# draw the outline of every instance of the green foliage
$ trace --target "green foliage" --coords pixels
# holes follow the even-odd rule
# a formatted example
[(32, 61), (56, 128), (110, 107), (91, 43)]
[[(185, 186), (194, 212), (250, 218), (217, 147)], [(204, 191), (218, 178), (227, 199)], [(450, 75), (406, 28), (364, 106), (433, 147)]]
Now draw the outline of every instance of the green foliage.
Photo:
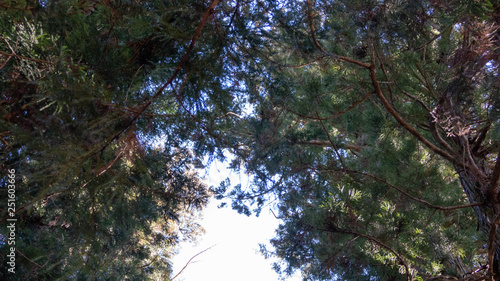
[[(495, 134), (487, 129), (499, 121), (492, 116), (498, 87), (490, 82), (498, 77), (498, 52), (496, 4), (474, 1), (372, 1), (282, 1), (278, 4), (269, 1), (249, 4), (236, 13), (233, 26), (246, 30), (240, 32), (242, 38), (236, 44), (243, 55), (259, 62), (248, 66), (249, 78), (246, 83), (254, 111), (236, 131), (245, 147), (232, 166), (237, 170), (244, 161), (246, 170), (254, 176), (254, 190), (243, 190), (237, 186), (225, 193), (234, 199), (233, 208), (246, 214), (253, 207), (258, 212), (268, 199), (275, 203), (282, 222), (272, 243), (275, 250), (265, 249), (266, 255), (275, 255), (283, 260), (274, 267), (285, 275), (301, 269), (305, 280), (384, 280), (425, 279), (430, 276), (447, 275), (463, 278), (485, 263), (485, 255), (480, 248), (487, 243), (486, 236), (490, 228), (483, 215), (489, 207), (445, 208), (490, 200), (477, 190), (476, 196), (467, 190), (469, 183), (487, 190), (497, 155)], [(476, 153), (483, 146), (485, 154)], [(491, 222), (496, 215), (487, 215)], [(483, 233), (477, 231), (478, 223)]]
[[(31, 3), (19, 1), (3, 1), (0, 5), (0, 90), (2, 97), (0, 113), (1, 190), (7, 190), (7, 170), (16, 170), (16, 250), (16, 274), (8, 274), (6, 264), (7, 211), (3, 206), (0, 215), (3, 222), (1, 231), (2, 277), (15, 280), (169, 280), (172, 271), (170, 261), (180, 241), (193, 240), (203, 231), (196, 221), (199, 211), (208, 203), (211, 193), (194, 171), (202, 166), (199, 158), (208, 151), (214, 151), (214, 141), (192, 137), (201, 136), (203, 131), (195, 120), (205, 120), (211, 112), (223, 115), (228, 106), (228, 94), (221, 81), (225, 68), (206, 63), (223, 59), (219, 41), (213, 38), (213, 27), (208, 24), (203, 35), (198, 39), (202, 47), (191, 58), (189, 68), (184, 67), (178, 79), (173, 81), (162, 95), (155, 95), (178, 66), (206, 8), (202, 1), (124, 1), (35, 1)], [(154, 104), (139, 114), (147, 102), (154, 97)], [(7, 192), (2, 192), (1, 202), (7, 202)]]
[[(18, 176), (17, 204), (20, 221), (17, 246), (24, 259), (19, 258), (20, 280), (95, 279), (169, 279), (169, 259), (180, 239), (192, 239), (199, 230), (193, 219), (211, 194), (192, 170), (199, 167), (203, 156), (224, 161), (226, 153), (235, 154), (230, 166), (251, 173), (254, 185), (248, 189), (225, 182), (213, 190), (217, 199), (231, 197), (233, 209), (245, 214), (258, 213), (269, 200), (274, 203), (282, 222), (272, 243), (275, 248), (264, 252), (282, 259), (274, 268), (285, 275), (301, 269), (305, 280), (421, 280), (436, 275), (487, 277), (500, 270), (500, 249), (487, 241), (500, 207), (497, 199), (500, 165), (495, 165), (499, 150), (498, 43), (498, 1), (380, 1), (368, 0), (334, 1), (224, 1), (209, 11), (206, 1), (39, 1), (32, 3), (6, 0), (0, 4), (0, 83), (0, 142), (2, 170), (15, 169)], [(483, 248), (486, 244), (491, 250), (489, 255)], [(480, 264), (489, 264), (489, 273)]]

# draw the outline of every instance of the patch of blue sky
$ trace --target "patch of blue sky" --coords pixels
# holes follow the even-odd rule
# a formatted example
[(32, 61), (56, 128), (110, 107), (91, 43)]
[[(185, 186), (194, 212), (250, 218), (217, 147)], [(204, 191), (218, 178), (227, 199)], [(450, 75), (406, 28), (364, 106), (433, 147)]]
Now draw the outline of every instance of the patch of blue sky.
[[(272, 248), (268, 241), (274, 237), (274, 230), (279, 226), (279, 220), (273, 215), (271, 210), (272, 206), (267, 206), (261, 213), (259, 217), (241, 215), (229, 208), (218, 208), (220, 201), (214, 199), (203, 212), (203, 218), (200, 223), (204, 227), (206, 232), (196, 244), (184, 243), (180, 245), (179, 254), (173, 258), (174, 276), (181, 270), (192, 257), (204, 250), (210, 248), (195, 258), (191, 262), (178, 277), (175, 281), (189, 281), (208, 280), (229, 281), (280, 280), (279, 276), (272, 268), (272, 264), (277, 260), (271, 257), (267, 259), (260, 253), (260, 244), (266, 245), (268, 249)], [(227, 168), (227, 164), (215, 161), (205, 173), (205, 180), (208, 185), (217, 185), (228, 177), (232, 184), (240, 184), (244, 186), (250, 186), (251, 178), (243, 172), (233, 172)], [(284, 280), (293, 281), (303, 280), (298, 273)]]

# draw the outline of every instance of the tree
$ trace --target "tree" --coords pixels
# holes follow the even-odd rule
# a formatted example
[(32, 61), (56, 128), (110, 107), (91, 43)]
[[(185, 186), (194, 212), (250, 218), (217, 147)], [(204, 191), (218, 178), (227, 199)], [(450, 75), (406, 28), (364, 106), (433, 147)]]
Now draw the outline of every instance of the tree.
[[(209, 19), (214, 8), (201, 1), (42, 1), (3, 1), (0, 5), (0, 65), (2, 98), (0, 110), (1, 187), (6, 191), (9, 183), (8, 171), (15, 171), (15, 212), (2, 205), (0, 215), (2, 222), (2, 276), (11, 280), (123, 279), (130, 280), (169, 280), (171, 272), (170, 258), (175, 252), (178, 241), (194, 239), (202, 230), (196, 222), (197, 213), (208, 203), (211, 192), (194, 171), (201, 166), (201, 158), (206, 152), (215, 150), (212, 140), (202, 138), (203, 130), (197, 123), (210, 113), (225, 115), (221, 110), (226, 92), (219, 79), (226, 70), (218, 65), (209, 66), (206, 62), (221, 60), (220, 41), (213, 37), (215, 26)], [(7, 273), (8, 252), (11, 246), (7, 242), (10, 232), (5, 223), (11, 213), (17, 218), (15, 233), (16, 274)], [(8, 192), (2, 192), (1, 201), (7, 203)], [(221, 98), (208, 100), (204, 95), (213, 95)], [(198, 40), (201, 48), (193, 51)]]
[[(174, 222), (191, 224), (190, 216), (206, 203), (210, 193), (192, 171), (204, 156), (224, 158), (226, 152), (234, 153), (233, 169), (243, 168), (254, 176), (254, 186), (249, 191), (238, 185), (229, 189), (226, 181), (215, 191), (217, 197), (234, 197), (233, 208), (250, 215), (252, 204), (257, 214), (266, 201), (274, 202), (282, 223), (273, 242), (275, 249), (269, 252), (283, 259), (275, 268), (285, 274), (301, 269), (307, 281), (340, 278), (348, 280), (407, 280), (446, 275), (462, 279), (497, 279), (500, 270), (498, 181), (500, 177), (498, 121), (498, 29), (500, 9), (498, 1), (401, 1), (397, 0), (303, 1), (157, 1), (38, 1), (33, 3), (1, 2), (1, 82), (0, 135), (3, 171), (17, 170), (18, 264), (22, 271), (17, 279), (107, 279), (115, 276), (136, 280), (169, 278), (169, 268), (165, 261), (178, 240)], [(164, 147), (156, 150), (152, 143), (162, 137)], [(188, 235), (198, 228), (185, 226)], [(2, 186), (9, 180), (3, 175)]]
[[(249, 59), (241, 63), (246, 70), (245, 86), (256, 115), (249, 116), (233, 129), (233, 142), (240, 145), (233, 165), (236, 169), (245, 163), (245, 169), (255, 176), (254, 188), (248, 191), (237, 186), (224, 194), (234, 198), (233, 207), (241, 212), (250, 213), (249, 205), (256, 205), (257, 213), (267, 199), (276, 203), (282, 223), (273, 242), (275, 250), (267, 253), (283, 258), (284, 274), (300, 268), (308, 280), (326, 280), (336, 276), (344, 280), (408, 280), (440, 275), (454, 276), (460, 279), (484, 277), (495, 281), (500, 273), (500, 249), (498, 245), (498, 183), (500, 175), (498, 120), (499, 3), (494, 1), (304, 1), (271, 1), (237, 2), (230, 27), (241, 35), (232, 47)], [(222, 184), (218, 191), (222, 195), (229, 188)]]

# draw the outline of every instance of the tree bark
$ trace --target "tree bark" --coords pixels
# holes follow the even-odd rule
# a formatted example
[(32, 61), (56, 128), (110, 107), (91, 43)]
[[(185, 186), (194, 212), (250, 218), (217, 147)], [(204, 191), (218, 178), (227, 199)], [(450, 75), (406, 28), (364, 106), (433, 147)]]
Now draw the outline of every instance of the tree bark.
[[(478, 222), (477, 228), (487, 235), (487, 237), (489, 236), (497, 215), (495, 210), (499, 208), (498, 204), (495, 199), (490, 197), (481, 184), (481, 181), (475, 178), (473, 174), (467, 170), (459, 166), (455, 165), (455, 169), (459, 176), (460, 181), (464, 191), (469, 199), (470, 203), (484, 203), (481, 205), (472, 207), (476, 215)], [(489, 276), (495, 280), (500, 280), (500, 247), (498, 243), (500, 240), (500, 235), (498, 229), (497, 230), (493, 242), (494, 251), (493, 264), (488, 266), (493, 269), (494, 276)]]

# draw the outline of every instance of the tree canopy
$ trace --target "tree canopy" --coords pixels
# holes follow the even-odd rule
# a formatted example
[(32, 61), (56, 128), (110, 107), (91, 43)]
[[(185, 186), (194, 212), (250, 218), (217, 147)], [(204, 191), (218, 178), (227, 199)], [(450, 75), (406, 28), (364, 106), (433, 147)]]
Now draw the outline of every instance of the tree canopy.
[[(270, 249), (262, 248), (263, 253), (280, 258), (274, 268), (284, 276), (300, 269), (305, 280), (431, 280), (445, 276), (450, 280), (499, 280), (500, 270), (500, 209), (499, 112), (500, 1), (420, 0), (283, 1), (155, 1), (5, 1), (0, 4), (1, 127), (2, 186), (8, 186), (7, 171), (16, 169), (17, 264), (18, 280), (112, 279), (165, 280), (172, 274), (168, 261), (179, 239), (190, 238), (200, 229), (192, 219), (211, 197), (232, 199), (232, 208), (244, 214), (258, 213), (265, 204), (273, 205), (281, 222)], [(222, 159), (232, 154), (231, 168), (249, 173), (254, 180), (250, 188), (224, 182), (213, 190), (202, 184), (195, 171), (205, 157)], [(1, 218), (6, 221), (8, 211), (2, 208)], [(1, 201), (8, 202), (4, 191)]]
[[(200, 132), (191, 116), (176, 113), (181, 108), (200, 108), (200, 113), (219, 102), (202, 102), (198, 96), (218, 77), (211, 75), (223, 71), (216, 68), (192, 67), (183, 87), (197, 95), (187, 98), (172, 93), (158, 98), (161, 87), (174, 89), (183, 83), (173, 80), (181, 69), (188, 45), (206, 8), (200, 3), (168, 3), (160, 1), (116, 3), (112, 1), (53, 1), (26, 3), (3, 1), (1, 7), (1, 69), (2, 81), (1, 122), (2, 186), (7, 190), (7, 171), (14, 170), (16, 177), (16, 266), (15, 275), (7, 271), (7, 251), (2, 251), (2, 271), (5, 277), (20, 280), (66, 280), (70, 279), (95, 280), (167, 280), (171, 274), (170, 259), (180, 241), (193, 239), (201, 230), (194, 218), (207, 203), (211, 193), (196, 174), (195, 168), (200, 167), (200, 156), (203, 150), (209, 150), (210, 145), (198, 142), (197, 152), (187, 141)], [(8, 249), (7, 206), (2, 204), (2, 249)], [(199, 52), (190, 62), (196, 65), (217, 59), (218, 53)], [(205, 41), (204, 48), (215, 42), (209, 35), (199, 34), (199, 40)], [(7, 203), (7, 192), (2, 192), (2, 202)]]
[(499, 56), (498, 17), (498, 2), (438, 1), (308, 1), (257, 2), (235, 12), (235, 24), (245, 36), (235, 44), (235, 48), (253, 56), (247, 67), (253, 76), (245, 81), (255, 109), (255, 115), (247, 117), (235, 130), (235, 137), (244, 148), (233, 166), (240, 167), (240, 160), (255, 177), (255, 184), (249, 191), (238, 187), (228, 191), (237, 210), (248, 213), (252, 205), (258, 208), (267, 200), (274, 201), (282, 223), (273, 242), (274, 249), (263, 251), (282, 258), (283, 263), (275, 266), (284, 275), (300, 269), (307, 280), (329, 280), (335, 277), (344, 280), (416, 280), (443, 275), (472, 280), (485, 276), (492, 279), (498, 271), (498, 181), (500, 169), (498, 162), (498, 60)]

